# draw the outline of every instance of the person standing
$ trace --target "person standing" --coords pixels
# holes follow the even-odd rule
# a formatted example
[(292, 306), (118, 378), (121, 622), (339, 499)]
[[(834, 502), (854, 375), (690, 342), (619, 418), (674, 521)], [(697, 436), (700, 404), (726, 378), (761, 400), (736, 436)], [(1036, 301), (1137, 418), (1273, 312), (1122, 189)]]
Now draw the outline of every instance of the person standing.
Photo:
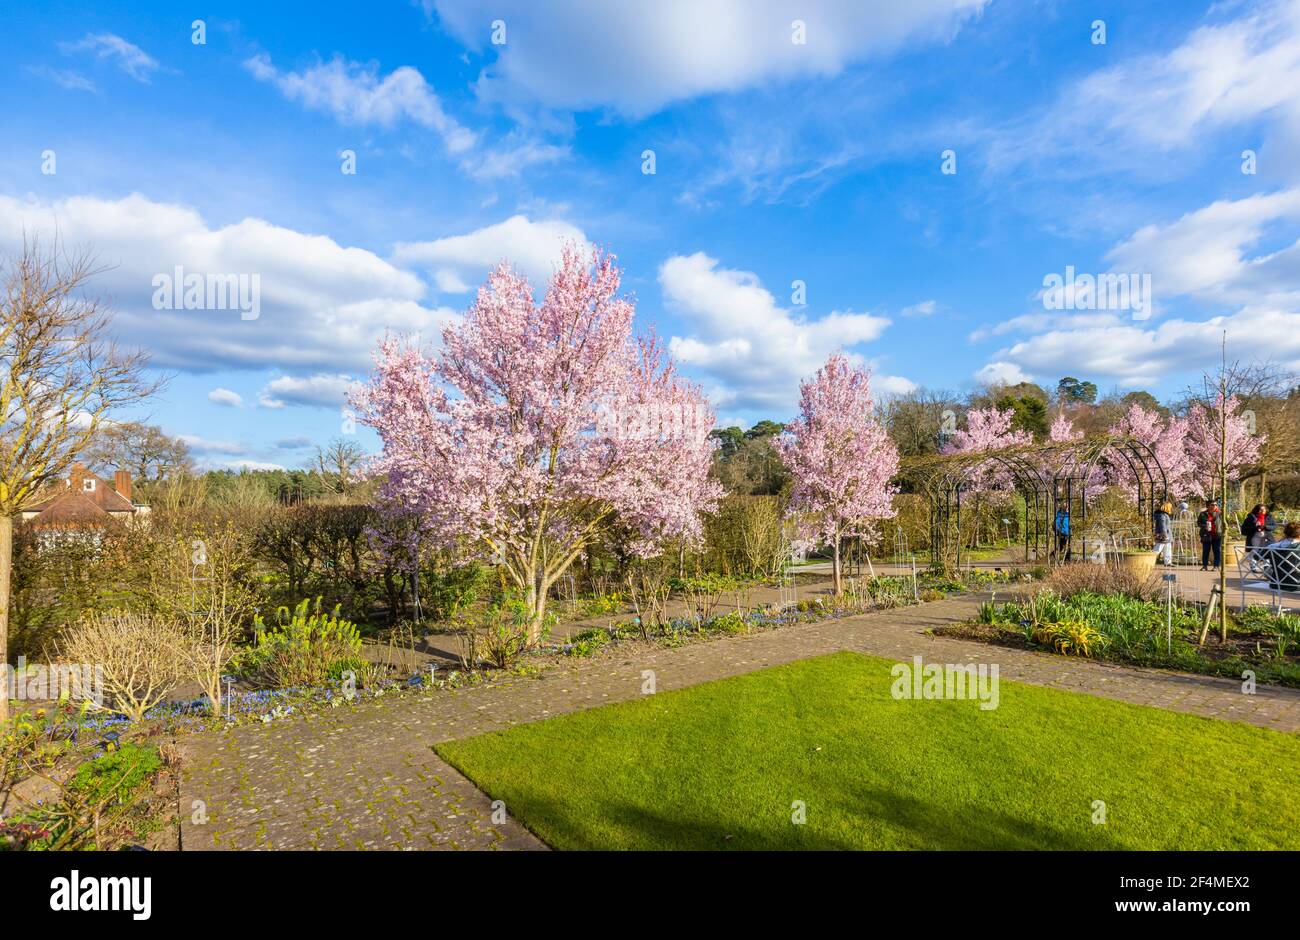
[(1158, 555), (1158, 562), (1164, 566), (1172, 566), (1172, 522), (1171, 513), (1173, 508), (1171, 502), (1163, 502), (1153, 515), (1154, 533), (1154, 542)]
[(1072, 561), (1072, 552), (1070, 546), (1070, 513), (1068, 507), (1062, 506), (1056, 511), (1053, 527), (1056, 538), (1056, 553), (1059, 557), (1063, 551), (1066, 562)]
[(1198, 516), (1197, 522), (1202, 548), (1202, 561), (1201, 570), (1209, 570), (1210, 559), (1213, 558), (1213, 568), (1218, 569), (1222, 564), (1222, 552), (1223, 534), (1222, 513), (1215, 499), (1211, 498), (1206, 501), (1206, 507)]
[(1241, 532), (1250, 547), (1263, 547), (1269, 544), (1274, 524), (1264, 504), (1257, 504), (1245, 518), (1242, 523)]

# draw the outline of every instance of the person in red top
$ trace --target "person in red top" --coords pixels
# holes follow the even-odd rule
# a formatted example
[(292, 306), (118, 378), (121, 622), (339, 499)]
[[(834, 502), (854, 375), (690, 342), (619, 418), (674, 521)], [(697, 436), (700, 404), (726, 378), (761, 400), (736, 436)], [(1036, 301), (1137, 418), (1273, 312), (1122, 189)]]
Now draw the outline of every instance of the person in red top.
[(1199, 514), (1197, 521), (1202, 549), (1202, 561), (1201, 570), (1207, 570), (1212, 554), (1215, 570), (1222, 565), (1223, 522), (1222, 515), (1216, 500), (1211, 498), (1206, 501), (1206, 509)]

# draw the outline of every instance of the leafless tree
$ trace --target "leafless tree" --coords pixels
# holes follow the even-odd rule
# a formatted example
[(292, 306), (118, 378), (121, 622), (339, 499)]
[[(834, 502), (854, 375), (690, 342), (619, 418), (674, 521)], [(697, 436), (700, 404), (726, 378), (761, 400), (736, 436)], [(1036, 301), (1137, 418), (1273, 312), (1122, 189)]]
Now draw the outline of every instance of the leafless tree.
[[(66, 254), (56, 242), (47, 247), (36, 240), (26, 241), (17, 257), (0, 258), (0, 611), (0, 654), (8, 661), (8, 612), (14, 517), (43, 490), (62, 478), (94, 439), (112, 410), (144, 400), (158, 390), (159, 382), (145, 379), (147, 358), (143, 352), (123, 351), (109, 337), (110, 315), (100, 302), (87, 296), (85, 291), (97, 270), (89, 253)], [(0, 694), (0, 722), (8, 718), (8, 696)]]

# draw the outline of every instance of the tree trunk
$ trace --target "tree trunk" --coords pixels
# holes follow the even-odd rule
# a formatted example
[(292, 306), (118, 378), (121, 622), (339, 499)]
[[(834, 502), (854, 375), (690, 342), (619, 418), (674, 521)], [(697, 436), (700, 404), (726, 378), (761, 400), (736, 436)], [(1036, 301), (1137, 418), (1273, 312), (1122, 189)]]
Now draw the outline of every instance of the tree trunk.
[(547, 591), (537, 592), (530, 605), (532, 613), (528, 628), (528, 646), (535, 646), (541, 642), (541, 632), (545, 617), (546, 597)]
[(839, 597), (842, 593), (841, 539), (837, 533), (832, 540), (833, 550), (833, 580), (835, 597)]
[[(13, 517), (9, 515), (0, 515), (0, 666), (8, 667), (8, 635), (12, 557)], [(0, 689), (0, 725), (9, 718), (9, 669), (1, 669), (3, 683)]]

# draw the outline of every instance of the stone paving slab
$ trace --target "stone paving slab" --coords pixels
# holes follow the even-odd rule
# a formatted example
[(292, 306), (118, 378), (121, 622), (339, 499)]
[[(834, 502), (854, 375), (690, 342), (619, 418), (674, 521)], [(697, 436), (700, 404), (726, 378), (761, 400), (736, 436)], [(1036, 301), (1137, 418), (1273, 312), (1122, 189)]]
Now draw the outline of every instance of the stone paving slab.
[[(1002, 678), (1293, 732), (1300, 731), (1300, 690), (1259, 687), (1255, 695), (1243, 695), (1239, 681), (1124, 667), (925, 634), (926, 629), (971, 618), (985, 595), (967, 595), (926, 604), (690, 644), (678, 648), (636, 647), (557, 667), (536, 678), (513, 678), (485, 686), (448, 691), (396, 695), (286, 720), (194, 736), (186, 741), (189, 757), (181, 789), (182, 846), (187, 849), (273, 848), (506, 849), (546, 847), (512, 819), (494, 824), (489, 798), (431, 751), (434, 744), (641, 696), (644, 670), (653, 670), (658, 691), (667, 691), (846, 649), (907, 661), (918, 654), (931, 663), (998, 663)], [(194, 800), (203, 800), (207, 822), (192, 822)]]

